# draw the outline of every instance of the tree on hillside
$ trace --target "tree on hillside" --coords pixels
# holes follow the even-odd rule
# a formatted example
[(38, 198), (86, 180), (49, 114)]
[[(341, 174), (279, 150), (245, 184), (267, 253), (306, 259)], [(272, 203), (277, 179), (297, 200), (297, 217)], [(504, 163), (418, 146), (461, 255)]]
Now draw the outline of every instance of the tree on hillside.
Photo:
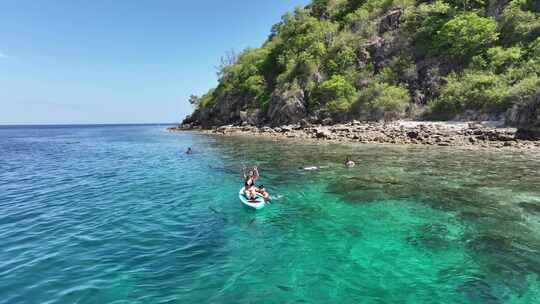
[(460, 61), (466, 61), (476, 54), (489, 47), (498, 39), (497, 24), (495, 20), (491, 18), (482, 17), (474, 13), (471, 12), (458, 15), (443, 25), (437, 34), (436, 43), (439, 54), (446, 54)]
[(194, 95), (190, 95), (189, 100), (189, 102), (191, 105), (198, 106), (200, 102), (200, 98), (198, 96)]

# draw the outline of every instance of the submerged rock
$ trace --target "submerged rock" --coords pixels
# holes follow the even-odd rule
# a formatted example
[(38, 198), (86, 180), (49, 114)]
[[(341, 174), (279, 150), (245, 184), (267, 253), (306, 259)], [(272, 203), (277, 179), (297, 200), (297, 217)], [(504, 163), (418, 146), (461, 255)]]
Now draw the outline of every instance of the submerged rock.
[(536, 203), (524, 202), (522, 202), (518, 204), (522, 209), (530, 213), (533, 213), (540, 214), (540, 204)]
[(481, 279), (474, 279), (464, 283), (456, 289), (465, 296), (470, 303), (474, 303), (497, 304), (505, 302), (494, 294), (495, 292), (491, 285), (485, 281)]
[(413, 234), (408, 236), (405, 240), (410, 244), (416, 246), (421, 246), (432, 250), (437, 249), (444, 249), (449, 246), (449, 242), (448, 237), (449, 231), (445, 225), (434, 223), (436, 224), (427, 224), (420, 226), (415, 230)]

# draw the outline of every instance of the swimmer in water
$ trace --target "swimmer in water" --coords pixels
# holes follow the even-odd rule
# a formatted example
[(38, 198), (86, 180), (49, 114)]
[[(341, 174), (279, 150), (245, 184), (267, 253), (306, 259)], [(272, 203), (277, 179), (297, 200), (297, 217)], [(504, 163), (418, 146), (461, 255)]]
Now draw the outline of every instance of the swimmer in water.
[(347, 157), (345, 164), (345, 165), (347, 168), (351, 168), (355, 166), (356, 165), (355, 162), (350, 159), (350, 157)]

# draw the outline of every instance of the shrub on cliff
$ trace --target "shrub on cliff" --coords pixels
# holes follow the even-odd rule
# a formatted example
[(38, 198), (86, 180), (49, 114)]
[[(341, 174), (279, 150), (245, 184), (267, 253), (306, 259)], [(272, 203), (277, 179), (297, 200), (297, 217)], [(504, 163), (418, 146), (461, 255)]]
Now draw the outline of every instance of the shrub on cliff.
[(215, 93), (222, 95), (230, 95), (238, 97), (247, 97), (258, 103), (259, 105), (265, 103), (266, 93), (266, 82), (263, 76), (263, 72), (266, 67), (268, 54), (268, 50), (264, 47), (259, 49), (247, 49), (238, 56), (237, 62), (232, 64), (223, 66), (219, 72), (220, 77), (218, 87)]
[(353, 109), (356, 114), (362, 116), (372, 119), (381, 119), (385, 112), (391, 112), (401, 116), (405, 110), (410, 101), (410, 96), (407, 89), (399, 86), (391, 85), (386, 83), (374, 82), (359, 91), (359, 95), (353, 106)]
[(453, 8), (446, 2), (439, 0), (432, 3), (422, 3), (405, 11), (403, 30), (404, 34), (413, 38), (415, 47), (414, 49), (415, 53), (421, 56), (436, 52), (435, 44), (433, 40), (437, 37), (438, 33), (445, 24), (451, 19), (455, 12)]
[(281, 88), (285, 88), (291, 83), (296, 82), (303, 87), (307, 87), (312, 85), (312, 75), (317, 72), (322, 61), (328, 51), (328, 46), (337, 32), (337, 25), (329, 21), (319, 20), (309, 15), (309, 12), (303, 9), (297, 9), (293, 15), (289, 13), (283, 16), (282, 20), (279, 24), (275, 25), (270, 39), (274, 42), (274, 52), (276, 56), (276, 63), (279, 68), (279, 74), (277, 77), (277, 85)]
[(537, 0), (512, 0), (508, 6), (504, 9), (501, 20), (500, 25), (502, 33), (502, 39), (505, 44), (509, 44), (523, 42), (527, 42), (533, 40), (540, 35), (540, 9), (538, 8), (540, 5)]
[(457, 16), (445, 23), (437, 33), (435, 40), (435, 44), (437, 48), (437, 52), (443, 55), (447, 55), (456, 59), (465, 61), (487, 48), (498, 39), (497, 24), (494, 19), (482, 17), (472, 12), (468, 12)]
[(447, 85), (443, 88), (441, 96), (430, 105), (430, 110), (434, 118), (448, 119), (466, 110), (474, 110), (490, 112), (494, 112), (506, 110), (510, 105), (507, 101), (509, 87), (508, 87), (503, 78), (491, 72), (475, 71), (468, 71), (461, 75), (455, 73), (446, 77)]
[(537, 92), (540, 88), (540, 77), (535, 75), (524, 79), (518, 82), (510, 88), (508, 94), (507, 99), (508, 99), (507, 103), (521, 104), (528, 100), (532, 99)]
[(191, 95), (189, 101), (196, 109), (199, 109), (209, 107), (216, 103), (216, 99), (214, 95), (215, 91), (215, 89), (211, 89), (205, 94), (200, 97), (199, 97), (195, 95)]
[(355, 47), (350, 39), (355, 39), (354, 35), (348, 33), (344, 33), (334, 41), (329, 50), (329, 56), (326, 57), (322, 65), (322, 71), (327, 75), (345, 75), (350, 81), (354, 81), (358, 71), (357, 62), (358, 64), (358, 58), (355, 52)]
[(504, 48), (499, 46), (488, 49), (484, 54), (477, 56), (473, 57), (473, 66), (478, 69), (490, 70), (496, 73), (500, 73), (504, 71), (511, 66), (517, 66), (521, 61), (524, 52), (521, 48), (517, 46), (516, 47)]
[(529, 45), (529, 52), (528, 52), (531, 59), (538, 63), (540, 63), (540, 36)]
[(313, 97), (315, 102), (314, 104), (327, 105), (328, 109), (333, 113), (342, 113), (348, 111), (356, 96), (356, 88), (350, 83), (349, 83), (345, 77), (338, 75), (334, 75), (328, 80), (322, 83), (320, 87), (314, 95)]
[(455, 7), (461, 10), (478, 10), (483, 9), (486, 7), (486, 3), (491, 0), (444, 0), (448, 3), (454, 7)]

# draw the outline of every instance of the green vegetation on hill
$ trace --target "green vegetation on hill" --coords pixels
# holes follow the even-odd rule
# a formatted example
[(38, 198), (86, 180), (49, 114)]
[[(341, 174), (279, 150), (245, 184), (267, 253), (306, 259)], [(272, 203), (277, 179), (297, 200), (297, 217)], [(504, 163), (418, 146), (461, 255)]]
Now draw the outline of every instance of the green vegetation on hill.
[(503, 113), (515, 104), (530, 98), (540, 86), (540, 1), (533, 0), (313, 0), (311, 4), (284, 15), (281, 22), (273, 26), (267, 41), (259, 48), (245, 50), (221, 66), (218, 86), (201, 97), (192, 96), (190, 100), (197, 108), (191, 120), (210, 120), (214, 124), (237, 121), (239, 111), (256, 111), (259, 120), (272, 120), (268, 113), (272, 103), (284, 104), (275, 99), (287, 92), (301, 92), (300, 104), (305, 105), (299, 117), (351, 119), (381, 119), (389, 114), (393, 117), (426, 117), (440, 119), (449, 119), (468, 112), (490, 115)]

